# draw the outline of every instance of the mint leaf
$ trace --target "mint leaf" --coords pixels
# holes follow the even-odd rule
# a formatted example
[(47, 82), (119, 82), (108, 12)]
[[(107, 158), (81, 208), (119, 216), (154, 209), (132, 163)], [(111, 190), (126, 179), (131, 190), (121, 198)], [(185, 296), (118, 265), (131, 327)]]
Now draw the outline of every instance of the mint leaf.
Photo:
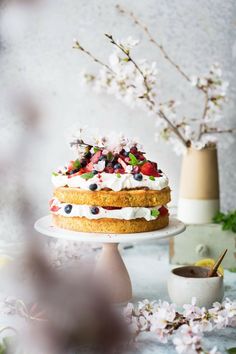
[(110, 161), (114, 160), (113, 159), (113, 155), (112, 152), (108, 152), (107, 156), (107, 160)]
[(81, 168), (81, 164), (79, 160), (78, 159), (74, 161), (73, 166), (74, 169), (80, 169)]
[(130, 162), (131, 165), (133, 166), (137, 166), (139, 164), (139, 160), (135, 157), (136, 156), (131, 153), (129, 153), (129, 157), (131, 161)]
[(156, 209), (152, 209), (151, 212), (151, 216), (155, 217), (156, 218), (159, 216), (160, 212)]
[(54, 172), (52, 172), (53, 177), (54, 176), (58, 176), (58, 173)]
[(118, 173), (115, 175), (119, 178), (121, 178), (121, 174), (119, 173)]
[(236, 210), (234, 210), (227, 213), (219, 212), (218, 212), (213, 219), (213, 222), (218, 224), (222, 224), (222, 230), (226, 231), (229, 230), (235, 233), (236, 233)]
[(155, 181), (155, 177), (153, 176), (149, 176), (149, 178), (151, 181)]
[(93, 177), (94, 177), (94, 176), (93, 172), (88, 172), (90, 173), (85, 173), (81, 175), (81, 177), (87, 180)]
[(228, 270), (231, 272), (236, 273), (236, 267), (234, 268), (229, 268)]
[(232, 354), (236, 354), (236, 347), (231, 347), (233, 348), (228, 348), (227, 351), (227, 353)]

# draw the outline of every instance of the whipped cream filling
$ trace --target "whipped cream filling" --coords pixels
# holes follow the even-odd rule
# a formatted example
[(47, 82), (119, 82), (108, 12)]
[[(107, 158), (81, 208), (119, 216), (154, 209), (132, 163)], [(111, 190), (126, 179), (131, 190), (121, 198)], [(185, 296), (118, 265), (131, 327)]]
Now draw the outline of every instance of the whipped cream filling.
[(55, 187), (63, 187), (65, 186), (79, 188), (85, 190), (90, 190), (89, 186), (92, 184), (96, 184), (97, 186), (96, 190), (100, 190), (106, 188), (108, 188), (114, 191), (119, 191), (124, 189), (147, 188), (151, 190), (162, 190), (168, 186), (168, 177), (164, 174), (159, 177), (152, 177), (150, 180), (150, 176), (142, 175), (143, 177), (141, 181), (135, 180), (133, 175), (128, 173), (124, 174), (109, 173), (103, 172), (93, 176), (93, 177), (87, 180), (79, 175), (73, 177), (73, 175), (68, 176), (66, 175), (62, 175), (52, 176), (52, 182)]
[[(102, 207), (96, 207), (87, 205), (83, 205), (63, 203), (58, 200), (59, 199), (54, 199), (51, 205), (51, 210), (53, 207), (57, 207), (59, 209), (55, 211), (50, 210), (53, 214), (60, 215), (66, 217), (84, 217), (90, 219), (95, 219), (108, 218), (129, 220), (143, 218), (149, 221), (157, 219), (159, 215), (158, 209), (160, 209), (162, 205), (149, 208), (147, 207), (126, 207), (119, 209), (115, 209), (109, 210)], [(68, 208), (64, 209), (69, 206), (70, 211), (68, 214)], [(96, 214), (93, 213), (95, 207)]]

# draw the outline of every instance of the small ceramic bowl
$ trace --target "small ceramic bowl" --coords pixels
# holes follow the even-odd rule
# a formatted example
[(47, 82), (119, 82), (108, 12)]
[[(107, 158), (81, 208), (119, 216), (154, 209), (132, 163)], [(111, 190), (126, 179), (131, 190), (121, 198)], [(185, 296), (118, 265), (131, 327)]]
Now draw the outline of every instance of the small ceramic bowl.
[(168, 281), (168, 291), (171, 301), (180, 306), (186, 304), (190, 304), (193, 297), (196, 297), (196, 306), (210, 308), (214, 302), (223, 300), (224, 291), (223, 276), (207, 277), (209, 269), (204, 267), (190, 266), (184, 266), (173, 269), (170, 274)]

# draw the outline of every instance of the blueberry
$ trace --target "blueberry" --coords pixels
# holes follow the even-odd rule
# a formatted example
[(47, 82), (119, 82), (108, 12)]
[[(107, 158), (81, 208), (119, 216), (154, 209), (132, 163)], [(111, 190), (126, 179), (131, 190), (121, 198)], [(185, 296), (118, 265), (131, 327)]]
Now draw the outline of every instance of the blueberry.
[(103, 155), (101, 156), (100, 157), (98, 161), (106, 161), (106, 157)]
[(140, 181), (144, 178), (143, 177), (142, 174), (139, 173), (135, 173), (137, 174), (133, 174), (135, 175), (133, 176), (135, 180)]
[(160, 173), (163, 173), (161, 169), (158, 169), (159, 174)]
[(95, 184), (91, 184), (90, 183), (89, 188), (91, 191), (95, 191), (97, 188), (98, 187), (97, 184), (93, 183)]
[(83, 159), (80, 161), (81, 167), (85, 167), (87, 164), (87, 160), (85, 159)]
[(118, 169), (122, 168), (122, 167), (120, 163), (117, 163), (114, 165), (114, 169)]
[(91, 172), (95, 175), (98, 174), (98, 171), (94, 170)]
[(90, 210), (93, 215), (95, 215), (99, 213), (99, 208), (95, 206), (93, 207), (91, 207)]
[(66, 205), (64, 209), (65, 213), (70, 214), (72, 209), (72, 205), (71, 204), (67, 204), (69, 205)]
[(124, 151), (123, 154), (124, 155), (122, 156), (129, 157), (129, 152), (128, 151)]

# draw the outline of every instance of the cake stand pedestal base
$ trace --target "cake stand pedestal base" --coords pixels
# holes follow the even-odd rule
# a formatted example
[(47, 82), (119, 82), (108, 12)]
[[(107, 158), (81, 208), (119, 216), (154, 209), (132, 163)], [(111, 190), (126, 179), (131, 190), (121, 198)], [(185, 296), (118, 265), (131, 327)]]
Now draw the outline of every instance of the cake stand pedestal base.
[(149, 232), (126, 234), (108, 234), (77, 232), (59, 228), (52, 224), (51, 216), (49, 215), (38, 220), (35, 224), (35, 229), (42, 234), (59, 239), (63, 239), (84, 242), (99, 243), (103, 244), (102, 252), (98, 260), (95, 270), (95, 274), (105, 289), (112, 302), (119, 304), (127, 302), (132, 298), (132, 288), (130, 278), (127, 270), (119, 252), (118, 247), (118, 243), (125, 243), (142, 242), (150, 240), (167, 238), (179, 234), (185, 230), (185, 225), (177, 219), (171, 218), (168, 226), (163, 229)]
[(112, 302), (117, 303), (124, 303), (129, 301), (132, 297), (132, 287), (129, 275), (125, 265), (121, 257), (120, 253), (118, 249), (118, 243), (103, 243), (103, 246), (101, 254), (98, 259), (95, 270), (95, 274), (104, 285), (107, 291), (108, 295)]

